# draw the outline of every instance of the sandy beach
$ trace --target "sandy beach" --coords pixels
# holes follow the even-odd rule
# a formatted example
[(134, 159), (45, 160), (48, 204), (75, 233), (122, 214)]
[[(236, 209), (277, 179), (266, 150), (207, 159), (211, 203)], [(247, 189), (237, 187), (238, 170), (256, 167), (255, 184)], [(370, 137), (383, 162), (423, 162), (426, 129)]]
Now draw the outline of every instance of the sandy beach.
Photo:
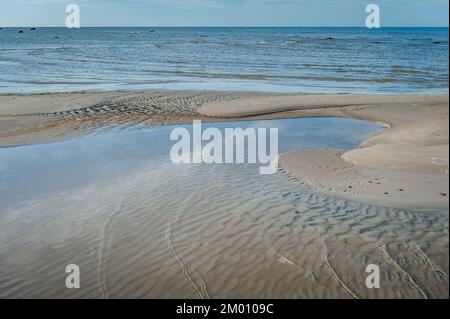
[(258, 114), (285, 114), (289, 116), (337, 116), (355, 118), (386, 123), (390, 126), (388, 130), (365, 141), (358, 149), (349, 152), (323, 151), (301, 151), (281, 156), (281, 166), (290, 173), (309, 182), (321, 193), (351, 200), (385, 206), (418, 209), (448, 209), (449, 125), (448, 95), (306, 95), (255, 99), (230, 103), (206, 104), (199, 109), (200, 113), (213, 116), (248, 116)]
[(448, 209), (449, 141), (449, 119), (448, 94), (364, 95), (313, 95), (295, 95), (252, 93), (241, 93), (167, 92), (68, 93), (27, 95), (0, 95), (0, 146), (12, 146), (64, 139), (85, 134), (93, 129), (117, 127), (129, 128), (139, 122), (149, 126), (174, 123), (189, 123), (194, 119), (212, 121), (285, 118), (294, 117), (342, 117), (381, 122), (390, 126), (384, 132), (365, 141), (358, 149), (347, 152), (332, 150), (301, 151), (282, 155), (280, 161), (281, 169), (313, 186), (319, 193), (358, 202), (391, 207), (427, 210)]
[[(1, 212), (0, 217), (0, 298), (344, 298), (448, 298), (448, 95), (296, 95), (252, 93), (184, 92), (140, 92), (72, 93), (0, 96), (0, 172), (2, 176), (0, 187)], [(193, 118), (228, 125), (237, 121), (249, 122), (279, 119), (278, 126), (295, 120), (283, 137), (319, 137), (310, 131), (327, 131), (326, 140), (333, 140), (339, 133), (355, 121), (377, 127), (378, 131), (353, 150), (318, 149), (289, 152), (281, 155), (279, 174), (264, 176), (251, 165), (176, 165), (167, 160), (170, 124), (192, 123)], [(65, 288), (65, 266), (73, 262), (83, 270), (81, 289), (71, 290)], [(367, 264), (380, 265), (382, 289), (366, 289)], [(325, 117), (320, 126), (306, 120), (311, 117)], [(385, 123), (386, 128), (348, 118)], [(347, 118), (337, 126), (334, 117)], [(296, 126), (303, 133), (294, 136)]]

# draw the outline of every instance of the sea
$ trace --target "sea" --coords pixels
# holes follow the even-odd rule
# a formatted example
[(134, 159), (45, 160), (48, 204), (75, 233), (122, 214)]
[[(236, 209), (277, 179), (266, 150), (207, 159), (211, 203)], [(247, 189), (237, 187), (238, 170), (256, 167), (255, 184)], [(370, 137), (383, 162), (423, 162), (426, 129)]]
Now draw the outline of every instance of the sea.
[(0, 93), (21, 93), (163, 89), (172, 90), (260, 91), (267, 92), (313, 93), (448, 93), (449, 74), (448, 69), (448, 28), (251, 28), (86, 28), (75, 29), (61, 28), (0, 28)]

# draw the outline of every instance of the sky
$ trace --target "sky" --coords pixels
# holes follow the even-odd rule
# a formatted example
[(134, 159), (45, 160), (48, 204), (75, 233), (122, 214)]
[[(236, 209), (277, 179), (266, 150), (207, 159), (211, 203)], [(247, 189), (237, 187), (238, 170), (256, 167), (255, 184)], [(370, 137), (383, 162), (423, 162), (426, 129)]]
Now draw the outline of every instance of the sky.
[(321, 27), (332, 26), (364, 26), (367, 15), (365, 11), (366, 6), (371, 3), (377, 4), (381, 11), (381, 27), (413, 27), (439, 26), (448, 27), (449, 21), (448, 11), (449, 7), (448, 0), (289, 0), (68, 0), (0, 0), (0, 27), (15, 26), (33, 26), (37, 27), (52, 26), (64, 26), (66, 16), (65, 7), (69, 4), (78, 4), (80, 8), (81, 27), (106, 26), (290, 26), (317, 26)]

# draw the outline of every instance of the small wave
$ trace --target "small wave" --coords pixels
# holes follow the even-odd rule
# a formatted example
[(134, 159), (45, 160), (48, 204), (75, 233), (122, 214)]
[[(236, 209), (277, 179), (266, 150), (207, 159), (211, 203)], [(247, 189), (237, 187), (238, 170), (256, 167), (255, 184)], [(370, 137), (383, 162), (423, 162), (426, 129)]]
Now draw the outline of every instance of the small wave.
[(72, 48), (66, 47), (41, 47), (39, 48), (0, 48), (0, 52), (3, 51), (15, 51), (34, 52), (43, 52), (41, 51), (50, 52), (62, 52), (70, 50)]
[(91, 81), (46, 81), (43, 80), (39, 81), (13, 81), (19, 83), (24, 83), (40, 85), (84, 85), (97, 84), (101, 82)]
[(174, 75), (186, 77), (208, 78), (223, 79), (234, 79), (257, 80), (274, 80), (278, 79), (293, 80), (327, 81), (334, 82), (353, 82), (376, 83), (382, 83), (397, 82), (398, 80), (394, 78), (381, 78), (381, 79), (349, 77), (341, 77), (319, 76), (297, 75), (279, 75), (257, 74), (222, 73), (193, 72), (177, 71), (149, 70), (146, 73), (162, 75)]
[(11, 61), (3, 60), (5, 61), (0, 61), (0, 65), (17, 65), (22, 63), (15, 61)]
[(164, 62), (167, 62), (165, 63), (173, 64), (188, 65), (192, 64), (189, 62), (177, 60), (168, 60)]
[(263, 75), (253, 74), (241, 74), (219, 73), (190, 73), (177, 71), (176, 74), (186, 76), (202, 77), (215, 78), (225, 78), (244, 79), (263, 80), (267, 79), (267, 76)]

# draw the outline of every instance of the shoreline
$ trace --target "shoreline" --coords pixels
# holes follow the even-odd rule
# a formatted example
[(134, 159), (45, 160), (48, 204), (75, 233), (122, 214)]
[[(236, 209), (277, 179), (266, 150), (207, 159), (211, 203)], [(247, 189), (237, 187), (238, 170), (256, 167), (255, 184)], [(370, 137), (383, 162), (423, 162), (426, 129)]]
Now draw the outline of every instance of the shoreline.
[(126, 128), (142, 122), (149, 126), (182, 123), (188, 123), (195, 119), (219, 121), (305, 117), (342, 117), (386, 123), (389, 128), (363, 142), (358, 149), (347, 152), (340, 152), (332, 150), (300, 151), (281, 155), (280, 160), (281, 169), (309, 184), (319, 193), (352, 201), (391, 207), (427, 210), (448, 210), (448, 148), (448, 94), (284, 94), (249, 92), (145, 91), (129, 92), (13, 94), (0, 94), (0, 147), (48, 142), (82, 135), (91, 130), (121, 126)]

